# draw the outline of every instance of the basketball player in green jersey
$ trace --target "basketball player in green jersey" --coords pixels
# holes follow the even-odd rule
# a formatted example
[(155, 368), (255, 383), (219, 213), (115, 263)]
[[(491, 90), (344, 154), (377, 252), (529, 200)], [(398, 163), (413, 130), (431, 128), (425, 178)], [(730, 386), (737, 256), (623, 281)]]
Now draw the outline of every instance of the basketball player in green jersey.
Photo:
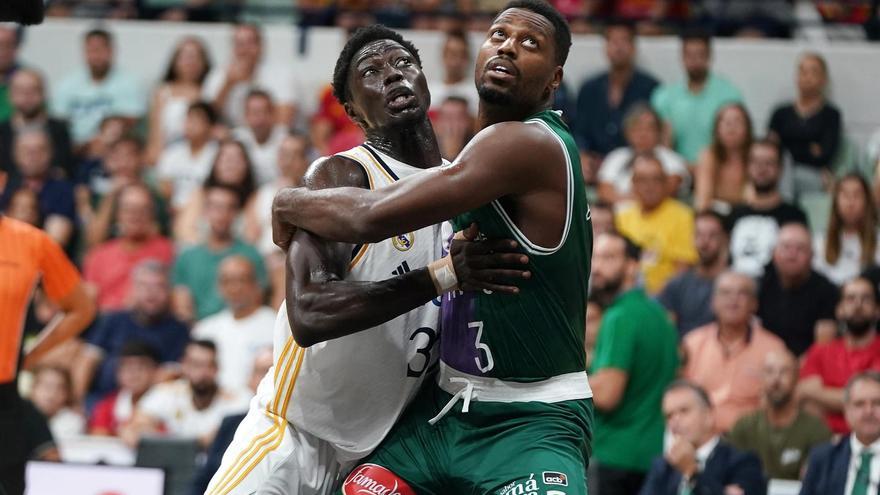
[(435, 285), (447, 292), (442, 301), (441, 370), (436, 385), (426, 386), (381, 446), (349, 475), (341, 488), (343, 493), (494, 494), (584, 494), (592, 415), (591, 393), (585, 371), (583, 333), (591, 250), (591, 230), (576, 146), (568, 128), (550, 106), (563, 74), (563, 67), (571, 42), (568, 26), (558, 12), (542, 0), (514, 0), (496, 17), (477, 58), (475, 79), (480, 97), (479, 119), (482, 129), (450, 166), (424, 171), (379, 189), (338, 188), (315, 191), (288, 188), (277, 195), (273, 209), (276, 239), (284, 248), (295, 225), (332, 241), (371, 242), (406, 233), (451, 217), (457, 231), (475, 222), (488, 239), (514, 237), (528, 256), (529, 279), (519, 282), (520, 295), (502, 295), (486, 291), (468, 294), (456, 291), (454, 270), (433, 270)]

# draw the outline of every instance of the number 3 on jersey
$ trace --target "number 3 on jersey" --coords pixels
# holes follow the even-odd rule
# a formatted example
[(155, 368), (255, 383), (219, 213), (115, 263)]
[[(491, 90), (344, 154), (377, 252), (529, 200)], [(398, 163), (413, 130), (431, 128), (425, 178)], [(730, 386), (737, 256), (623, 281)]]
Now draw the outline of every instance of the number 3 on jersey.
[[(481, 342), (483, 327), (483, 321), (476, 321), (468, 323), (468, 328), (476, 328), (476, 335), (474, 345), (478, 352), (478, 356), (474, 357), (474, 360), (479, 370), (484, 374), (494, 368), (494, 362), (491, 351), (488, 345)], [(481, 350), (485, 358), (485, 365), (481, 360), (479, 354)]]
[(427, 341), (424, 346), (419, 346), (415, 352), (423, 356), (424, 360), (422, 364), (418, 369), (414, 369), (413, 365), (409, 363), (407, 370), (407, 377), (420, 377), (426, 370), (431, 363), (431, 351), (437, 339), (437, 333), (434, 329), (427, 327), (421, 327), (414, 331), (410, 337), (409, 341), (414, 341), (419, 334), (425, 334), (427, 337)]

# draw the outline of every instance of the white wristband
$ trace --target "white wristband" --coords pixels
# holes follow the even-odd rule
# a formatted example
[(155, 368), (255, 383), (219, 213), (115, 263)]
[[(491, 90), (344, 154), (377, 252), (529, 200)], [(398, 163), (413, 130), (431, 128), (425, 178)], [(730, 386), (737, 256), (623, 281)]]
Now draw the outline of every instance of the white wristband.
[(458, 289), (458, 281), (452, 261), (450, 256), (446, 256), (429, 264), (427, 268), (438, 295), (442, 295)]

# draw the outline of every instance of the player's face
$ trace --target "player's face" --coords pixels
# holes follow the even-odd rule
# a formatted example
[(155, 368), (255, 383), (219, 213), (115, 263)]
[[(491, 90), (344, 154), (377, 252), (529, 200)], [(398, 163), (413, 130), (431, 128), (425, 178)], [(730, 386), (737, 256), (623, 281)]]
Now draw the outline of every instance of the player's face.
[(549, 99), (554, 89), (561, 83), (562, 67), (557, 65), (555, 61), (554, 28), (546, 18), (529, 10), (513, 8), (502, 12), (495, 20), (489, 30), (485, 41), (479, 50), (476, 63), (475, 80), (481, 100), (489, 104), (534, 106)]
[(410, 125), (425, 118), (430, 104), (430, 96), (424, 74), (412, 54), (397, 42), (390, 40), (379, 40), (368, 44), (356, 53), (348, 75), (351, 97), (345, 108), (349, 115), (365, 129), (379, 129), (403, 125)]

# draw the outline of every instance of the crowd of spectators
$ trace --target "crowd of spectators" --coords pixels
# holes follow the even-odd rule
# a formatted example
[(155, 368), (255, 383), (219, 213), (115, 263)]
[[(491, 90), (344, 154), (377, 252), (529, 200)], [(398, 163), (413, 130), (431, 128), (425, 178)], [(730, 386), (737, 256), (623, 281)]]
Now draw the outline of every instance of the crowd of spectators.
[[(686, 16), (685, 2), (583, 2), (565, 5), (567, 9), (593, 8), (642, 21), (610, 24), (603, 31), (609, 71), (589, 77), (567, 107), (590, 196), (595, 248), (586, 341), (597, 415), (593, 443), (599, 493), (717, 493), (715, 486), (737, 485), (746, 494), (757, 493), (765, 478), (799, 479), (808, 463), (833, 462), (809, 456), (810, 448), (854, 430), (852, 452), (861, 452), (880, 435), (880, 381), (867, 370), (880, 370), (878, 209), (880, 183), (838, 160), (844, 119), (825, 91), (832, 76), (822, 56), (809, 51), (798, 58), (796, 101), (780, 103), (767, 124), (768, 136), (759, 135), (738, 88), (712, 68), (712, 37), (694, 31), (682, 36), (682, 82), (661, 82), (635, 65), (638, 35), (668, 16)], [(145, 436), (189, 438), (208, 450), (227, 416), (239, 418), (270, 360), (275, 311), (283, 298), (283, 254), (271, 242), (270, 208), (276, 190), (298, 184), (311, 159), (347, 149), (364, 138), (326, 86), (320, 90), (314, 115), (303, 115), (292, 75), (262, 62), (262, 32), (255, 24), (239, 24), (232, 31), (230, 63), (218, 68), (198, 37), (180, 39), (162, 79), (148, 88), (115, 62), (113, 33), (94, 28), (82, 40), (83, 67), (61, 80), (49, 81), (15, 55), (20, 32), (0, 25), (0, 173), (6, 178), (0, 201), (4, 214), (44, 229), (79, 267), (101, 313), (82, 337), (39, 362), (25, 391), (57, 440), (84, 434), (114, 436), (133, 447)], [(472, 58), (464, 31), (452, 30), (445, 41), (439, 74), (433, 81), (431, 117), (445, 158), (453, 159), (475, 133), (476, 92), (469, 76)], [(39, 287), (26, 322), (31, 335), (49, 324), (59, 311)], [(806, 214), (801, 205), (818, 194), (830, 199), (824, 223)], [(879, 167), (880, 132), (866, 151)], [(771, 11), (790, 2), (741, 2)], [(150, 2), (114, 2), (123, 14)], [(74, 13), (84, 5), (58, 1), (52, 7)], [(33, 455), (51, 460), (59, 455), (43, 444)], [(703, 8), (732, 9), (731, 2), (705, 2)]]
[(870, 154), (872, 169), (867, 171), (840, 153), (845, 136), (841, 112), (828, 97), (829, 69), (821, 54), (806, 51), (797, 58), (795, 100), (780, 103), (763, 126), (756, 123), (738, 88), (712, 69), (712, 39), (692, 31), (681, 36), (682, 83), (661, 83), (635, 65), (637, 30), (630, 24), (612, 24), (604, 33), (608, 71), (587, 79), (579, 91), (572, 128), (579, 145), (584, 176), (593, 197), (594, 248), (586, 342), (596, 414), (591, 494), (765, 494), (769, 480), (807, 479), (801, 493), (866, 493), (880, 481), (870, 468), (880, 430), (877, 381), (878, 276), (876, 154)]
[[(102, 17), (122, 19), (131, 18), (202, 22), (233, 21), (244, 16), (259, 17), (270, 22), (297, 22), (304, 26), (329, 26), (350, 27), (355, 24), (378, 22), (395, 28), (444, 29), (463, 20), (473, 29), (482, 29), (504, 2), (493, 0), (220, 0), (209, 2), (202, 0), (47, 0), (47, 15), (61, 17)], [(620, 19), (634, 23), (642, 34), (669, 34), (686, 26), (699, 25), (719, 36), (768, 37), (786, 38), (803, 25), (839, 24), (859, 27), (860, 35), (873, 39), (880, 39), (880, 21), (877, 3), (872, 0), (551, 0), (552, 4), (568, 18), (574, 32), (595, 32), (610, 19)], [(801, 5), (808, 7), (805, 15)]]

